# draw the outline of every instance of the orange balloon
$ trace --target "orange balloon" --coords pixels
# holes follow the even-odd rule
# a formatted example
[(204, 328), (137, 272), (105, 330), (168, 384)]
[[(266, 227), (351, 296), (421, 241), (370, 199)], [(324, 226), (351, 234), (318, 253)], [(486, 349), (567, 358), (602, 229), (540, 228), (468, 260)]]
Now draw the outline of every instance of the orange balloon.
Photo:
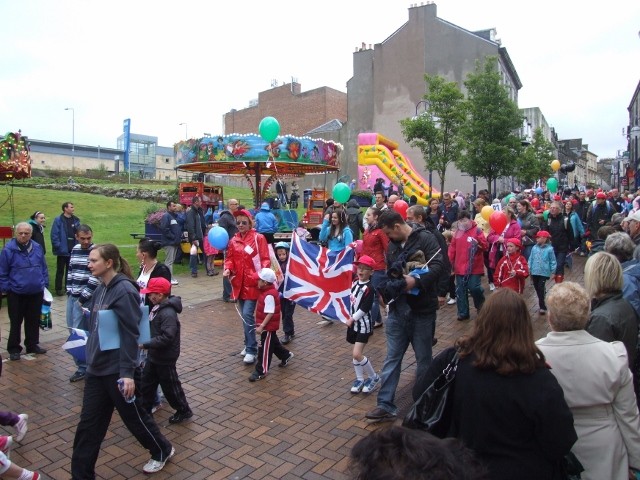
[(491, 206), (487, 205), (485, 205), (480, 212), (482, 217), (485, 221), (489, 221), (491, 215), (494, 211), (494, 210)]
[(551, 162), (551, 167), (554, 172), (559, 170), (561, 166), (561, 164), (559, 160), (556, 159)]

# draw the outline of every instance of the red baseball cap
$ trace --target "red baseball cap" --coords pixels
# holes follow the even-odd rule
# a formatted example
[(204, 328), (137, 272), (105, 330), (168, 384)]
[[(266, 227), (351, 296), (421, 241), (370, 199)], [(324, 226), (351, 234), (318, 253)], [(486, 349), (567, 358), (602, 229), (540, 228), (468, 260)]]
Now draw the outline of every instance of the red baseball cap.
[(508, 244), (510, 243), (514, 245), (520, 249), (522, 245), (520, 240), (516, 238), (510, 238), (506, 240), (507, 245)]
[(551, 236), (549, 232), (544, 230), (537, 231), (536, 238), (542, 237), (545, 238), (551, 238)]
[(596, 198), (599, 199), (606, 199), (607, 197), (605, 193), (603, 192), (599, 192), (596, 194)]
[(141, 290), (141, 293), (145, 294), (154, 293), (158, 293), (166, 295), (170, 295), (171, 291), (171, 283), (163, 277), (154, 277), (149, 280), (146, 287)]
[(375, 262), (373, 258), (367, 255), (361, 255), (358, 260), (353, 263), (356, 265), (364, 265), (369, 267), (373, 269), (375, 266)]

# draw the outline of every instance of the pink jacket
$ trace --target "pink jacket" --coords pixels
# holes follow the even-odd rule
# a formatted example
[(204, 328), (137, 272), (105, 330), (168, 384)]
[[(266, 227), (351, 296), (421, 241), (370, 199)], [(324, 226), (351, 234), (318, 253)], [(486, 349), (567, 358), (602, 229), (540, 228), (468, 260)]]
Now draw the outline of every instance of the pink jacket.
[[(489, 264), (490, 268), (495, 268), (498, 260), (497, 259), (498, 250), (502, 247), (502, 252), (506, 254), (506, 240), (512, 238), (521, 239), (521, 229), (519, 223), (514, 218), (504, 232), (497, 233), (491, 228), (487, 238), (490, 245), (489, 256)], [(505, 239), (504, 243), (496, 242), (501, 236)]]
[(242, 235), (239, 231), (230, 240), (227, 248), (224, 268), (230, 270), (230, 280), (233, 292), (233, 298), (245, 300), (257, 300), (259, 295), (258, 282), (258, 271), (262, 268), (270, 267), (271, 265), (267, 241), (263, 235), (258, 233), (253, 229)]
[[(466, 275), (471, 274), (478, 275), (482, 275), (484, 271), (483, 251), (488, 249), (488, 244), (483, 232), (473, 220), (471, 226), (467, 231), (457, 230), (452, 239), (448, 249), (448, 256), (454, 272), (457, 275)], [(469, 257), (473, 247), (475, 251), (472, 258)], [(473, 245), (474, 241), (476, 245)]]

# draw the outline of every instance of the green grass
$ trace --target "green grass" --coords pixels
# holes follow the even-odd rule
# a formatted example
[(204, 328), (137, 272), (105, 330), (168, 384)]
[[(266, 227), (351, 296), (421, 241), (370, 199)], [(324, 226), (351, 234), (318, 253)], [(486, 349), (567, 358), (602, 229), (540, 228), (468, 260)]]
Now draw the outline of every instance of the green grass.
[[(53, 288), (56, 265), (56, 258), (52, 252), (50, 237), (50, 229), (56, 216), (61, 215), (61, 204), (68, 201), (75, 205), (75, 213), (82, 223), (88, 224), (94, 232), (94, 243), (112, 243), (118, 246), (122, 255), (132, 266), (134, 273), (137, 272), (136, 246), (138, 241), (131, 237), (130, 233), (144, 233), (144, 225), (145, 211), (152, 202), (137, 200), (131, 200), (84, 193), (13, 186), (5, 184), (3, 189), (0, 185), (0, 226), (12, 226), (22, 221), (26, 221), (37, 210), (44, 212), (47, 218), (44, 235), (47, 251), (46, 257), (50, 276), (50, 284)], [(224, 187), (224, 199), (237, 198), (240, 203), (250, 207), (252, 203), (250, 188)], [(174, 264), (174, 273), (180, 274), (188, 271), (187, 261), (184, 266)], [(300, 207), (297, 211), (300, 219), (305, 210)], [(162, 261), (165, 255), (161, 252), (158, 258)], [(76, 178), (77, 183), (82, 183), (84, 179)], [(168, 185), (163, 188), (172, 189), (174, 185)], [(162, 188), (162, 185), (154, 185), (156, 189)], [(135, 188), (140, 186), (131, 184)], [(117, 184), (112, 184), (115, 188)]]

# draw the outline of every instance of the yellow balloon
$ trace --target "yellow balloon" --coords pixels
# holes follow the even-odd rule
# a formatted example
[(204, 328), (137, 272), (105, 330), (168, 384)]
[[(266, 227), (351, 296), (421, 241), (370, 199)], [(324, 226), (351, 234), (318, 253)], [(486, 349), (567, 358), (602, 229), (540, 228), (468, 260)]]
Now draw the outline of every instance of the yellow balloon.
[(494, 210), (491, 206), (487, 205), (483, 207), (481, 211), (481, 215), (484, 220), (489, 221), (491, 215), (494, 211)]
[(551, 167), (554, 172), (559, 170), (561, 166), (561, 164), (559, 160), (556, 159), (551, 162)]

